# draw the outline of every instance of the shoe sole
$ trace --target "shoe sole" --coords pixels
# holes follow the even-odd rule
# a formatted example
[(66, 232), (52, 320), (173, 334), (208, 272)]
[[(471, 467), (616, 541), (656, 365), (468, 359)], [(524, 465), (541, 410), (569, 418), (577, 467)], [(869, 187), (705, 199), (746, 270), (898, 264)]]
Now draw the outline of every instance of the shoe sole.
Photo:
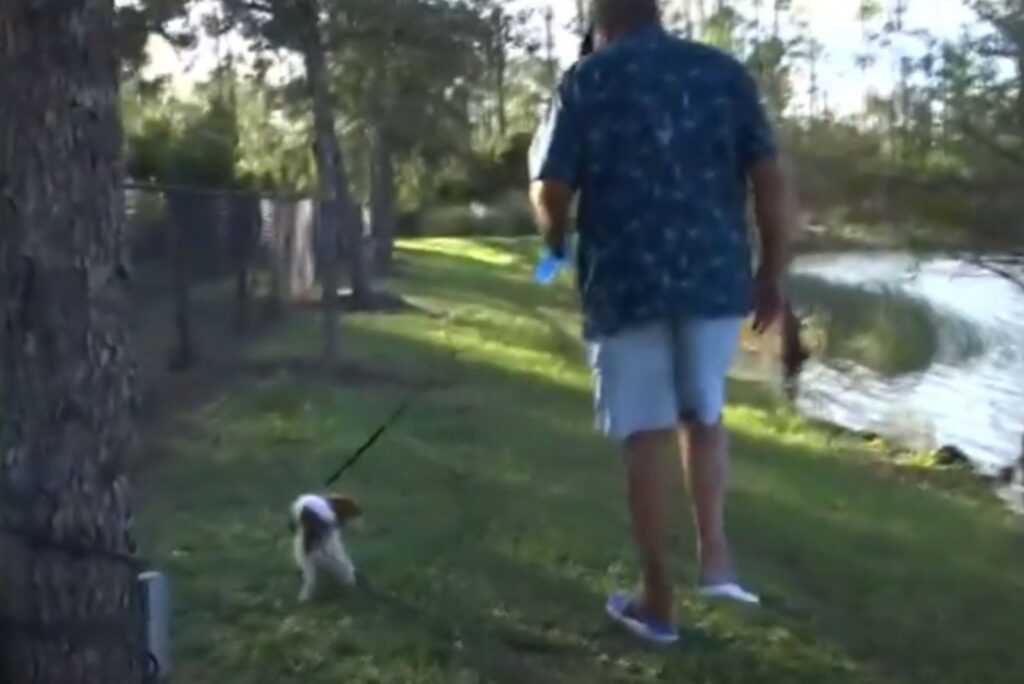
[(651, 633), (644, 624), (618, 612), (610, 605), (606, 605), (605, 610), (608, 617), (618, 624), (624, 627), (635, 636), (649, 643), (665, 646), (673, 645), (679, 642), (679, 635), (677, 634), (670, 636), (659, 636)]

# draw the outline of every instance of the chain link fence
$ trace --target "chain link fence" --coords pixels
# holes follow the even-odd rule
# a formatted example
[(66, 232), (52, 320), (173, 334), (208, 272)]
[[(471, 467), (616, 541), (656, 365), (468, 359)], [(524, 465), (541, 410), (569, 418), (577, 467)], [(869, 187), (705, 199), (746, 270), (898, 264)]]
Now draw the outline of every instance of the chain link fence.
[(237, 359), (238, 347), (254, 339), (292, 306), (317, 299), (317, 202), (310, 198), (273, 197), (251, 193), (129, 183), (125, 187), (126, 239), (132, 258), (131, 301), (134, 342), (145, 390), (151, 389), (158, 378), (197, 366), (216, 367)]

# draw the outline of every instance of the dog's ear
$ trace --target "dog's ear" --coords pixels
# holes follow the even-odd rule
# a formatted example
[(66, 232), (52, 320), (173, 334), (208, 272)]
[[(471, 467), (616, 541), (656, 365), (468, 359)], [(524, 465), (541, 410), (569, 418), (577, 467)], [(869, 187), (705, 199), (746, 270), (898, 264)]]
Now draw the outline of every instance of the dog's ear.
[(349, 497), (337, 495), (326, 497), (339, 522), (343, 526), (362, 515), (362, 510), (355, 500)]

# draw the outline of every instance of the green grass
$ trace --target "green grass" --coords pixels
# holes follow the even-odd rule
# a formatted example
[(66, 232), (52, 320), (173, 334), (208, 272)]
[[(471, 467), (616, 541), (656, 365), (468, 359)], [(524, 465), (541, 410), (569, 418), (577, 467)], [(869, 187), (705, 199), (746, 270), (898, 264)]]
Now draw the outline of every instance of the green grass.
[[(403, 314), (352, 316), (344, 324), (347, 361), (376, 372), (331, 380), (288, 371), (241, 380), (205, 405), (181, 417), (162, 434), (167, 453), (146, 477), (141, 529), (150, 555), (170, 573), (175, 591), (176, 682), (424, 683), (743, 683), (937, 682), (987, 684), (1019, 682), (1024, 666), (1024, 538), (1020, 524), (958, 476), (895, 464), (878, 448), (807, 423), (774, 406), (758, 388), (736, 384), (728, 415), (735, 455), (735, 481), (730, 500), (730, 525), (745, 575), (768, 597), (761, 611), (706, 604), (694, 596), (693, 532), (680, 495), (674, 564), (680, 583), (678, 614), (696, 633), (672, 651), (644, 649), (606, 623), (601, 608), (605, 591), (630, 585), (635, 575), (625, 516), (621, 459), (591, 428), (590, 400), (570, 288), (539, 289), (527, 281), (534, 248), (525, 243), (441, 241), (404, 244), (395, 287), (418, 308)], [(370, 587), (319, 605), (297, 606), (298, 577), (290, 564), (285, 512), (291, 497), (315, 487), (404, 397), (407, 384), (422, 381), (440, 382), (342, 484), (367, 510), (366, 528), (347, 537)], [(315, 355), (318, 348), (318, 320), (303, 316), (250, 354), (263, 362)]]

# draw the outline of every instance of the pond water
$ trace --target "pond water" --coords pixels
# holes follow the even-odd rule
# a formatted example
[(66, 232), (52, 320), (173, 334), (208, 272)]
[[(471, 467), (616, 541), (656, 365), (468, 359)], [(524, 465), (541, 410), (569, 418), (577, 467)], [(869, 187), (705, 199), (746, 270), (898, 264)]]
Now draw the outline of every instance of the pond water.
[[(922, 259), (900, 254), (844, 253), (806, 256), (796, 260), (794, 274), (847, 286), (902, 295), (924, 302), (932, 312), (938, 341), (936, 353), (927, 367), (912, 373), (886, 375), (845, 359), (814, 359), (806, 365), (800, 379), (799, 410), (806, 415), (858, 431), (875, 433), (916, 448), (928, 449), (951, 444), (961, 449), (982, 473), (991, 474), (1012, 463), (1020, 456), (1024, 422), (1024, 292), (1011, 282), (979, 266), (944, 258)], [(963, 351), (965, 329), (969, 330), (974, 348), (967, 356)], [(899, 344), (910, 342), (893, 338), (886, 343)]]

